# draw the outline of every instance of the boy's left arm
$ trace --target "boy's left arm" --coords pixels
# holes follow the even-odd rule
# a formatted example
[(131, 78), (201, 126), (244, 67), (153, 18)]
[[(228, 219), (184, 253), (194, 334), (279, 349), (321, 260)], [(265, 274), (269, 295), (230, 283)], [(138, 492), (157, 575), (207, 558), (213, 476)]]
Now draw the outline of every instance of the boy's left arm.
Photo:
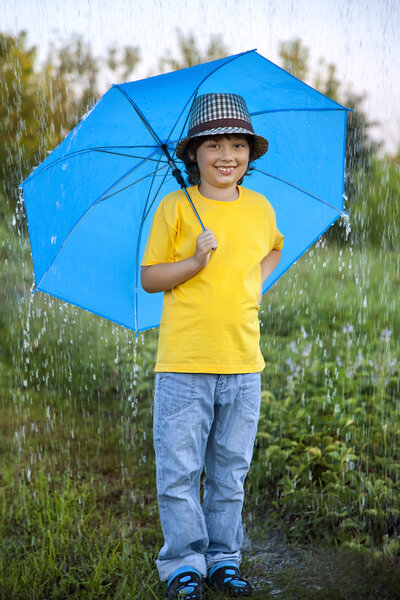
[(260, 264), (261, 270), (261, 288), (260, 293), (259, 302), (261, 305), (262, 296), (262, 292), (263, 286), (266, 280), (271, 274), (277, 266), (281, 258), (281, 250), (271, 250), (269, 254), (262, 260)]

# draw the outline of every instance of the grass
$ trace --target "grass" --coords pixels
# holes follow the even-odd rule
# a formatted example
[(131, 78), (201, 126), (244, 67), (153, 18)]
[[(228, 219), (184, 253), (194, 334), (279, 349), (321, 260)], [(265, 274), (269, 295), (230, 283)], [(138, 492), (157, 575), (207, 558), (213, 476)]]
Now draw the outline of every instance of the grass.
[(162, 588), (155, 574), (155, 545), (160, 542), (159, 532), (151, 532), (152, 523), (147, 521), (145, 535), (141, 531), (145, 514), (135, 518), (138, 507), (132, 512), (120, 484), (109, 478), (98, 478), (86, 481), (69, 475), (47, 474), (44, 469), (28, 476), (23, 472), (7, 490), (3, 490), (1, 527), (2, 553), (6, 560), (2, 561), (0, 598), (26, 599), (29, 589), (29, 598), (147, 598), (150, 591), (157, 598), (162, 596)]
[[(400, 503), (399, 410), (400, 382), (398, 341), (400, 333), (398, 309), (400, 261), (398, 253), (383, 250), (328, 247), (322, 242), (296, 264), (265, 297), (261, 313), (261, 345), (267, 365), (263, 375), (262, 413), (253, 464), (247, 483), (245, 522), (253, 544), (246, 550), (244, 571), (260, 585), (255, 597), (268, 598), (270, 585), (275, 597), (289, 599), (349, 598), (397, 598), (400, 548), (397, 538), (384, 536), (387, 526), (398, 516)], [(1, 272), (0, 302), (0, 598), (27, 599), (63, 598), (148, 599), (164, 597), (164, 586), (158, 582), (154, 561), (162, 541), (157, 512), (151, 430), (156, 331), (140, 335), (138, 339), (119, 327), (45, 296), (29, 299), (31, 272), (27, 241), (5, 227), (0, 230)], [(253, 551), (255, 542), (262, 548), (271, 528), (279, 529), (288, 540), (302, 547), (298, 560), (293, 560), (285, 542), (282, 561), (265, 563), (265, 554)]]

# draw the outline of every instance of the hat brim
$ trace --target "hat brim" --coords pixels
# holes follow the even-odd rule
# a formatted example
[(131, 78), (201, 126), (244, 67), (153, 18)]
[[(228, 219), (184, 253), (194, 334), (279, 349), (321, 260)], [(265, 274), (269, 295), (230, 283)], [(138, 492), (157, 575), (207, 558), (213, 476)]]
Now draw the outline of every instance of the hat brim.
[(251, 160), (256, 160), (265, 154), (268, 149), (268, 141), (263, 137), (255, 134), (247, 129), (235, 127), (220, 127), (200, 132), (194, 136), (186, 137), (178, 142), (176, 148), (176, 156), (182, 160), (184, 155), (185, 150), (190, 140), (205, 136), (220, 135), (238, 134), (251, 135), (254, 141)]

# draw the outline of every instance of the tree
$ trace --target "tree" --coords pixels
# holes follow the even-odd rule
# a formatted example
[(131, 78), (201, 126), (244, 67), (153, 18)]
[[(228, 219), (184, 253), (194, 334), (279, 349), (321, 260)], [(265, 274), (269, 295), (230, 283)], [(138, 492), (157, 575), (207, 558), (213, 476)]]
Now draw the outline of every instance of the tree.
[(39, 78), (34, 69), (36, 58), (36, 48), (26, 48), (26, 35), (23, 31), (15, 38), (5, 34), (0, 34), (0, 74), (2, 83), (0, 91), (0, 190), (6, 195), (11, 195), (16, 198), (18, 184), (29, 169), (39, 159), (38, 144), (40, 126), (35, 113), (38, 95), (41, 91)]
[(303, 81), (307, 78), (309, 67), (308, 69), (309, 50), (303, 44), (301, 40), (297, 38), (296, 40), (281, 42), (279, 45), (279, 55), (283, 68), (287, 71)]
[(50, 131), (42, 131), (42, 138), (47, 142), (51, 140), (48, 150), (61, 141), (70, 130), (76, 125), (79, 120), (96, 101), (99, 97), (98, 82), (99, 60), (93, 57), (89, 46), (83, 42), (80, 37), (76, 36), (60, 48), (51, 47), (41, 73), (41, 87), (43, 94), (41, 101), (41, 121)]
[(336, 72), (337, 70), (335, 65), (331, 63), (326, 63), (325, 59), (319, 59), (319, 65), (320, 69), (323, 69), (324, 73), (318, 72), (316, 75), (314, 81), (314, 87), (333, 100), (340, 103), (339, 97), (340, 89), (341, 84), (339, 79), (337, 79)]
[(8, 207), (3, 206), (1, 210), (14, 210), (18, 197), (18, 186), (34, 166), (40, 163), (49, 151), (57, 145), (99, 98), (99, 70), (105, 66), (118, 78), (129, 76), (136, 67), (140, 59), (138, 47), (125, 46), (118, 51), (111, 48), (106, 59), (97, 58), (93, 56), (89, 45), (83, 42), (81, 37), (75, 36), (60, 47), (51, 47), (43, 65), (38, 65), (36, 59), (36, 47), (27, 48), (26, 35), (23, 31), (15, 37), (0, 33), (0, 70), (2, 85), (0, 91), (0, 189), (6, 199)]
[(172, 71), (192, 66), (224, 57), (230, 53), (227, 48), (218, 36), (211, 36), (210, 41), (204, 54), (200, 50), (193, 34), (189, 34), (185, 35), (179, 28), (176, 33), (178, 38), (178, 46), (180, 54), (180, 58), (173, 58), (168, 51), (167, 56), (159, 61), (159, 67), (161, 72)]
[(372, 140), (369, 135), (369, 129), (378, 123), (369, 120), (363, 109), (363, 104), (365, 100), (364, 96), (358, 95), (351, 91), (344, 94), (343, 102), (345, 106), (351, 107), (353, 111), (348, 113), (347, 124), (346, 153), (346, 163), (348, 171), (353, 172), (361, 168), (362, 169), (370, 170), (372, 160), (381, 146), (382, 142), (377, 142)]
[(140, 61), (140, 50), (136, 47), (126, 46), (121, 48), (112, 47), (108, 49), (108, 55), (105, 63), (109, 70), (121, 81), (127, 81), (131, 76)]

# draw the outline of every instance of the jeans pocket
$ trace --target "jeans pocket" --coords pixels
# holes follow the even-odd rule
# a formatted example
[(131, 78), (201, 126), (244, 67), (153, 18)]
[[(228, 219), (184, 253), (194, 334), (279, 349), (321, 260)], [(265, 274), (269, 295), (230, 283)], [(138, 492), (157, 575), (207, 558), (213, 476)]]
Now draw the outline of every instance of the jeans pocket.
[(170, 419), (176, 416), (193, 404), (196, 396), (196, 380), (194, 374), (180, 373), (157, 373), (156, 380), (156, 399), (159, 404), (160, 413), (165, 417)]
[(244, 374), (243, 377), (241, 387), (241, 397), (244, 403), (249, 407), (256, 413), (258, 414), (260, 409), (261, 397), (261, 389), (260, 372), (252, 373)]

